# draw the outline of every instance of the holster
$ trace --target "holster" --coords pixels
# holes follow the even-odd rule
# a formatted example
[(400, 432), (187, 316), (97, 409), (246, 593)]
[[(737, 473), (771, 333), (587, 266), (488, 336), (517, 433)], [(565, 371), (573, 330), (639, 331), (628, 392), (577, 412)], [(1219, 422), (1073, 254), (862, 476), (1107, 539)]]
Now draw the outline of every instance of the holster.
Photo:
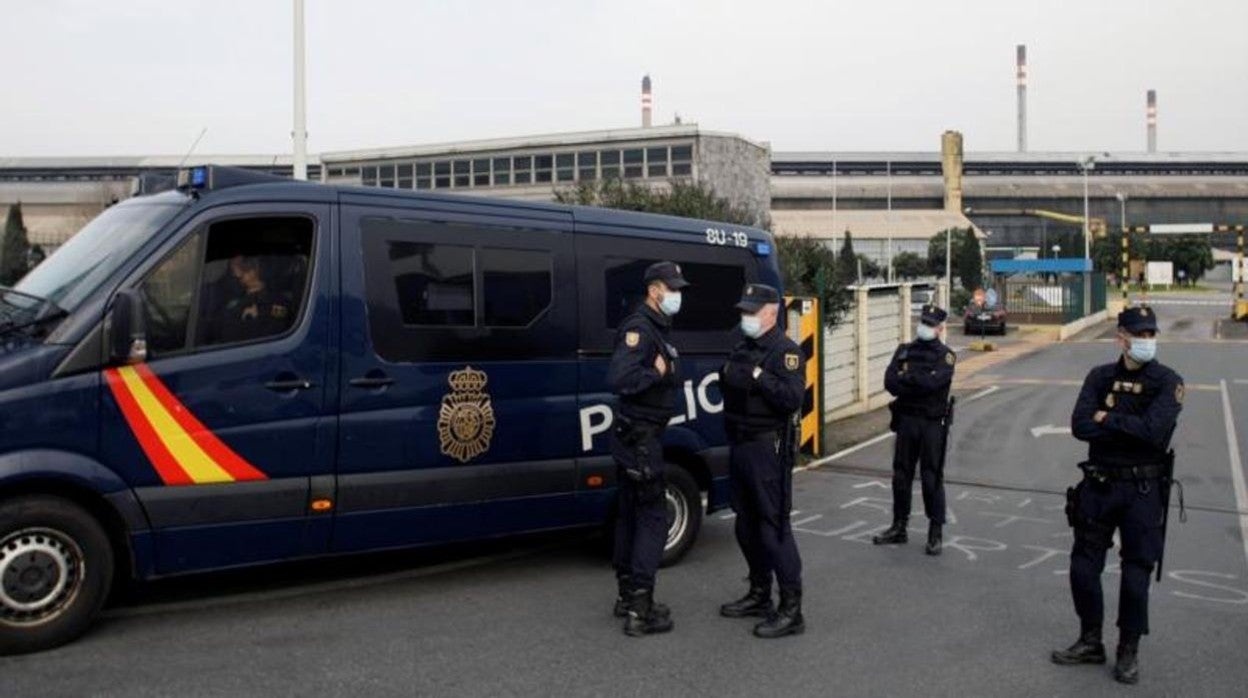
[(661, 473), (655, 465), (650, 443), (657, 430), (649, 426), (621, 416), (617, 421), (616, 430), (617, 436), (622, 444), (633, 453), (633, 464), (624, 468), (624, 474), (629, 480), (639, 483), (648, 483), (657, 480)]
[(1081, 485), (1068, 487), (1066, 491), (1066, 500), (1064, 509), (1068, 524), (1072, 529), (1078, 528), (1079, 516), (1079, 496)]

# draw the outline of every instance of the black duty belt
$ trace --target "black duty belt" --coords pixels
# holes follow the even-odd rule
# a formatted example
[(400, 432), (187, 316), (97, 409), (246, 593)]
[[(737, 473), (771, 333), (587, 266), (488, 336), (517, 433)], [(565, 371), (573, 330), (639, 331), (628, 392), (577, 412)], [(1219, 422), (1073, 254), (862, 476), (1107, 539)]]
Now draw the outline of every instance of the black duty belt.
[(1158, 478), (1166, 476), (1166, 466), (1161, 464), (1154, 464), (1134, 466), (1105, 466), (1086, 462), (1078, 465), (1088, 478), (1101, 481), (1136, 480), (1145, 480)]
[(776, 431), (770, 431), (752, 432), (746, 433), (740, 432), (734, 433), (734, 440), (741, 442), (770, 441), (778, 440), (780, 434)]

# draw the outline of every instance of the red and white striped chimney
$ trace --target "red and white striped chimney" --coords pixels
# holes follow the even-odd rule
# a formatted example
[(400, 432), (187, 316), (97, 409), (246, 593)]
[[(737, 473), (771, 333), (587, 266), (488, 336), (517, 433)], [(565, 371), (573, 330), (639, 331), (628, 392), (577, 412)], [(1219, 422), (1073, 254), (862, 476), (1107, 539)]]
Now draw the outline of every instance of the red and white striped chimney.
[(1026, 101), (1027, 70), (1026, 55), (1026, 45), (1017, 45), (1016, 50), (1017, 103), (1017, 152), (1026, 152), (1027, 148)]
[(652, 124), (652, 103), (651, 80), (648, 74), (643, 77), (641, 85), (642, 92), (641, 96), (642, 118), (642, 128), (650, 128)]
[(1156, 138), (1157, 116), (1156, 91), (1152, 89), (1147, 91), (1146, 111), (1147, 131), (1147, 153), (1156, 153)]

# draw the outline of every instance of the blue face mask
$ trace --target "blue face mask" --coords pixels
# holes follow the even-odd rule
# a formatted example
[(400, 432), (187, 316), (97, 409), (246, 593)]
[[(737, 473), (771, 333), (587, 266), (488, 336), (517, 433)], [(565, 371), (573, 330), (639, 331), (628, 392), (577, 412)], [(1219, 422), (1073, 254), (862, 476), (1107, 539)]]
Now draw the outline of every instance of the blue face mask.
[(1147, 363), (1155, 359), (1157, 346), (1155, 338), (1145, 338), (1131, 337), (1127, 354), (1133, 360), (1140, 363)]
[(665, 293), (659, 307), (663, 313), (668, 316), (673, 316), (679, 312), (681, 307), (682, 296), (679, 291), (670, 291)]
[(762, 333), (762, 324), (760, 319), (755, 315), (742, 315), (740, 326), (742, 331), (747, 337), (754, 338), (758, 338)]

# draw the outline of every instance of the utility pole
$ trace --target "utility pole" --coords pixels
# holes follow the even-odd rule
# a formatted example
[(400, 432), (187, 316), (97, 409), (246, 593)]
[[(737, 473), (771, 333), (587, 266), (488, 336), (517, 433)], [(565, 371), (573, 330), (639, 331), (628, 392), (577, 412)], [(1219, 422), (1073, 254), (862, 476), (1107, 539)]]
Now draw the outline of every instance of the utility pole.
[(293, 98), (293, 158), (292, 162), (293, 178), (297, 180), (307, 180), (306, 90), (305, 77), (305, 43), (304, 0), (294, 0), (294, 25)]

